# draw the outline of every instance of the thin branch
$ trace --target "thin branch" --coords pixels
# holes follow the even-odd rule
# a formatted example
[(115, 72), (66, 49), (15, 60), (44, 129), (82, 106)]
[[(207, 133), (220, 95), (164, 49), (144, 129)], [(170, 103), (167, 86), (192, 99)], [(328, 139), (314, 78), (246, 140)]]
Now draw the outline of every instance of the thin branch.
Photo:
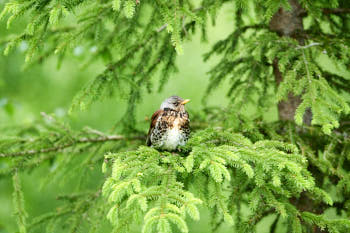
[(31, 155), (47, 153), (61, 151), (67, 148), (74, 146), (78, 144), (89, 143), (101, 143), (110, 141), (129, 140), (144, 140), (145, 138), (144, 136), (124, 137), (126, 136), (116, 135), (111, 135), (109, 136), (104, 136), (93, 138), (83, 137), (68, 143), (52, 147), (45, 148), (34, 150), (28, 150), (19, 152), (7, 153), (0, 153), (0, 157), (15, 157), (20, 156)]
[(270, 227), (270, 233), (275, 233), (277, 226), (278, 220), (279, 222), (280, 214), (278, 214), (276, 218)]
[(167, 23), (163, 25), (155, 31), (159, 32), (158, 33), (164, 30), (168, 25)]
[(185, 22), (186, 16), (182, 16), (182, 28), (186, 36), (188, 34), (185, 26), (186, 26)]
[(331, 43), (333, 41), (337, 43), (340, 41), (345, 41), (350, 39), (350, 37), (346, 35), (340, 34), (336, 34), (324, 33), (320, 31), (314, 32), (311, 30), (305, 30), (303, 31), (298, 31), (295, 35), (304, 39), (310, 39), (318, 41), (325, 39), (330, 40)]
[(350, 12), (350, 8), (327, 8), (323, 9), (323, 14), (349, 14)]
[(311, 80), (309, 69), (308, 66), (308, 62), (305, 55), (304, 51), (302, 49), (303, 60), (305, 67), (307, 75), (307, 76), (309, 83), (313, 82)]
[(70, 209), (70, 208), (62, 211), (58, 211), (50, 213), (43, 214), (40, 218), (35, 219), (32, 223), (27, 226), (28, 230), (30, 230), (35, 227), (41, 224), (54, 218), (57, 219), (69, 214), (73, 213), (74, 211), (74, 209)]
[[(167, 23), (163, 25), (156, 30), (157, 34), (158, 33), (164, 30), (168, 25)], [(201, 7), (196, 8), (192, 11), (195, 12), (199, 11), (203, 9), (202, 5)], [(183, 24), (184, 26), (185, 17), (184, 15), (183, 18)]]
[(258, 222), (264, 217), (274, 213), (276, 212), (272, 209), (268, 209), (263, 211), (261, 210), (251, 218), (248, 220), (248, 224), (254, 225)]
[(310, 47), (321, 45), (322, 45), (322, 43), (314, 42), (315, 43), (311, 43), (307, 45), (303, 46), (297, 46), (296, 50), (297, 49), (306, 49)]
[[(14, 37), (10, 35), (7, 37), (0, 40), (0, 45), (3, 44), (5, 44), (15, 40), (21, 40), (19, 39), (25, 40), (32, 37), (33, 36), (26, 33), (22, 33), (22, 34), (15, 37)], [(66, 26), (68, 27), (58, 27), (51, 29), (48, 30), (48, 33), (51, 35), (53, 35), (57, 33), (68, 32), (72, 31), (73, 30), (77, 28), (72, 26), (72, 27)]]

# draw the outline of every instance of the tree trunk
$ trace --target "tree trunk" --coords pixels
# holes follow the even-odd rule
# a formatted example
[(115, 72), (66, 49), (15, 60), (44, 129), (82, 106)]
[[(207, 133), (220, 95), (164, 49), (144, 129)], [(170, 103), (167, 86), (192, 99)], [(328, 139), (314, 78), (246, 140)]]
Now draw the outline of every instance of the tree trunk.
[[(281, 37), (285, 36), (294, 38), (298, 40), (301, 45), (305, 44), (303, 39), (297, 36), (300, 32), (304, 30), (303, 25), (303, 16), (305, 11), (300, 5), (297, 0), (289, 0), (292, 9), (289, 11), (282, 8), (279, 9), (272, 18), (269, 25), (270, 30), (278, 33)], [(301, 102), (300, 96), (294, 96), (291, 92), (288, 95), (288, 100), (282, 101), (278, 105), (278, 112), (280, 120), (293, 121), (296, 109)], [(278, 59), (276, 58), (273, 62), (273, 70), (277, 88), (283, 79), (282, 73), (280, 71), (278, 65)], [(306, 114), (304, 116), (304, 124), (310, 124), (311, 120), (311, 111), (307, 110)]]
[[(303, 38), (297, 36), (301, 34), (299, 33), (304, 30), (303, 25), (303, 17), (305, 12), (297, 0), (288, 0), (292, 8), (291, 11), (286, 10), (282, 8), (279, 9), (272, 18), (269, 25), (270, 30), (278, 33), (282, 38), (283, 36), (295, 38), (298, 41), (300, 45), (304, 45), (304, 41)], [(288, 94), (288, 99), (279, 103), (278, 104), (278, 112), (280, 120), (289, 121), (294, 121), (295, 112), (297, 108), (301, 102), (300, 96), (295, 96), (291, 93)], [(292, 203), (301, 211), (308, 211), (319, 214), (324, 211), (318, 207), (314, 205), (313, 201), (305, 193), (299, 197), (301, 198), (293, 198), (289, 201)], [(278, 66), (278, 60), (276, 57), (273, 62), (273, 71), (275, 78), (277, 88), (283, 80), (283, 75), (280, 70)], [(304, 124), (310, 125), (312, 116), (310, 109), (308, 109), (304, 115)], [(313, 227), (313, 233), (326, 232), (315, 226)]]
[[(284, 121), (288, 120), (289, 121), (293, 121), (296, 109), (299, 105), (301, 103), (301, 99), (300, 96), (295, 96), (291, 93), (288, 94), (288, 98), (287, 100), (283, 100), (278, 103), (278, 109), (279, 119)], [(273, 62), (273, 70), (277, 88), (283, 79), (282, 73), (280, 71), (278, 65), (278, 60), (276, 57)]]

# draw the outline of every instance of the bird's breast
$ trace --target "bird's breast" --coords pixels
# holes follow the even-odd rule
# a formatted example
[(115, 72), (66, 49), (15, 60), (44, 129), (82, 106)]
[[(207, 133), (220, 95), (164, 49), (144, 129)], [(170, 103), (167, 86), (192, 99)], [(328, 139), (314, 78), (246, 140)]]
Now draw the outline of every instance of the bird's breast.
[(156, 147), (168, 150), (174, 150), (180, 145), (185, 145), (189, 135), (189, 123), (188, 114), (174, 111), (164, 111), (161, 116), (157, 120), (157, 124), (156, 122), (155, 128), (152, 132), (151, 139), (152, 144)]
[(177, 117), (173, 120), (173, 123), (171, 127), (172, 129), (179, 128), (180, 128), (180, 119), (181, 118)]
[(174, 149), (179, 145), (185, 144), (184, 143), (183, 136), (178, 127), (173, 127), (167, 131), (166, 139), (164, 145), (165, 148), (168, 149), (172, 150)]
[(180, 145), (185, 145), (186, 140), (186, 136), (181, 128), (181, 126), (183, 123), (183, 119), (182, 119), (179, 117), (174, 117), (173, 119), (169, 119), (171, 123), (168, 128), (165, 134), (165, 138), (163, 147), (166, 149), (171, 150), (177, 149), (175, 148)]

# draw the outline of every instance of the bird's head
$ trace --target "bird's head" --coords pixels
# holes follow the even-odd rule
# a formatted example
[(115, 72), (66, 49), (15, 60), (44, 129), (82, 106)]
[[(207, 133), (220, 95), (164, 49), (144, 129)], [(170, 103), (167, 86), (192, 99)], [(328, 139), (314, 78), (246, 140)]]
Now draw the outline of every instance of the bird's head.
[(178, 96), (172, 96), (163, 101), (160, 107), (160, 109), (164, 110), (164, 109), (168, 108), (177, 111), (185, 111), (184, 105), (190, 101), (189, 99), (185, 99), (185, 100)]

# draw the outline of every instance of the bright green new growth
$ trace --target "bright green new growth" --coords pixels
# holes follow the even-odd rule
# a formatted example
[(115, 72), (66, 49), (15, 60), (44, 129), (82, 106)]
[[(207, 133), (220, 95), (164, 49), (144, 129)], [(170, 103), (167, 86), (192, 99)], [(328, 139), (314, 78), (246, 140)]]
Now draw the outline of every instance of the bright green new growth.
[[(290, 197), (297, 197), (303, 192), (307, 192), (313, 195), (315, 199), (328, 205), (334, 204), (331, 197), (324, 191), (316, 187), (314, 179), (307, 169), (307, 160), (298, 150), (295, 146), (277, 141), (264, 140), (253, 143), (242, 135), (220, 130), (208, 129), (195, 133), (186, 146), (181, 149), (188, 155), (184, 157), (168, 152), (161, 152), (149, 147), (141, 147), (136, 151), (123, 152), (106, 155), (103, 169), (106, 173), (106, 168), (112, 160), (110, 175), (105, 182), (102, 191), (112, 205), (107, 217), (114, 226), (115, 232), (128, 232), (133, 221), (143, 221), (143, 232), (171, 232), (170, 222), (174, 224), (183, 232), (189, 232), (185, 220), (187, 214), (196, 221), (200, 218), (197, 206), (202, 204), (207, 207), (215, 218), (214, 228), (224, 222), (231, 225), (235, 225), (237, 232), (250, 232), (254, 230), (254, 224), (248, 224), (253, 220), (241, 218), (237, 213), (235, 221), (231, 214), (239, 212), (243, 203), (247, 204), (252, 214), (251, 219), (258, 212), (277, 212), (282, 218), (287, 219), (293, 232), (302, 232), (300, 228), (300, 220), (311, 221), (315, 218), (319, 218), (314, 224), (326, 227), (335, 232), (341, 232), (349, 227), (350, 221), (346, 220), (344, 225), (335, 224), (311, 213), (298, 211), (289, 201)], [(238, 190), (233, 192), (227, 190)]]
[[(146, 147), (142, 147), (136, 152), (127, 152), (119, 154), (110, 154), (106, 156), (107, 159), (116, 158), (112, 165), (111, 177), (107, 179), (102, 189), (102, 193), (108, 197), (108, 201), (113, 204), (113, 206), (106, 217), (115, 225), (115, 232), (128, 232), (128, 228), (132, 222), (133, 218), (144, 216), (143, 232), (152, 232), (153, 227), (156, 226), (157, 232), (170, 232), (170, 223), (174, 223), (183, 232), (189, 232), (185, 221), (186, 213), (195, 220), (199, 220), (199, 213), (196, 204), (203, 203), (191, 193), (183, 189), (183, 183), (177, 181), (178, 172), (183, 173), (185, 170), (180, 161), (176, 161), (175, 155), (166, 152), (162, 155), (156, 150)], [(129, 212), (133, 214), (124, 214)]]

